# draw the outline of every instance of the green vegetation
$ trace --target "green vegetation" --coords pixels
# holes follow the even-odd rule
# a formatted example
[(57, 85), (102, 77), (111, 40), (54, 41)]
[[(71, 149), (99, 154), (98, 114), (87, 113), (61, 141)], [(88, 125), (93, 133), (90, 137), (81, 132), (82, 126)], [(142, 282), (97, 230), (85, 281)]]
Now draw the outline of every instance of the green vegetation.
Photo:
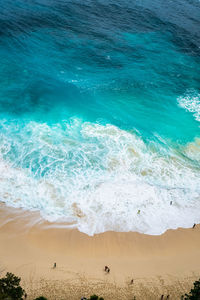
[(187, 300), (200, 300), (200, 278), (199, 280), (194, 282), (194, 286), (189, 293), (190, 294), (185, 294), (182, 299)]
[(25, 295), (25, 292), (20, 285), (21, 278), (17, 277), (13, 274), (11, 273), (7, 273), (6, 276), (0, 279), (0, 300), (22, 300), (24, 295)]
[[(0, 281), (0, 300), (21, 300), (25, 299), (27, 295), (26, 294), (24, 290), (20, 285), (21, 278), (18, 277), (13, 274), (8, 272), (5, 277), (1, 278)], [(97, 296), (97, 295), (93, 295), (87, 300), (104, 300), (104, 298), (100, 297)], [(47, 300), (47, 298), (40, 296), (33, 300)]]
[[(11, 273), (7, 273), (6, 276), (0, 279), (0, 300), (21, 300), (25, 299), (27, 295), (26, 294), (24, 290), (20, 285), (21, 278), (18, 277)], [(200, 300), (200, 278), (199, 280), (194, 282), (194, 287), (190, 290), (189, 294), (185, 294), (185, 295), (181, 297), (181, 299), (186, 300)], [(88, 300), (103, 300), (105, 299), (96, 295), (92, 295)], [(40, 296), (33, 300), (47, 300), (47, 298)], [(134, 299), (136, 299), (135, 296)]]
[(97, 296), (97, 295), (94, 295), (90, 296), (89, 300), (104, 300), (104, 298), (100, 297)]

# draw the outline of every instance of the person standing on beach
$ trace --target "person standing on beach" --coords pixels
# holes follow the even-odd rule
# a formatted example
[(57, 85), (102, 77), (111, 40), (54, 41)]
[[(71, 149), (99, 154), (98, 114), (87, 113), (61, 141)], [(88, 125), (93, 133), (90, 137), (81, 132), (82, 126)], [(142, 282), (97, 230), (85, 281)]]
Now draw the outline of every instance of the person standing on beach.
[(110, 272), (110, 268), (107, 266), (105, 266), (104, 271), (108, 273)]

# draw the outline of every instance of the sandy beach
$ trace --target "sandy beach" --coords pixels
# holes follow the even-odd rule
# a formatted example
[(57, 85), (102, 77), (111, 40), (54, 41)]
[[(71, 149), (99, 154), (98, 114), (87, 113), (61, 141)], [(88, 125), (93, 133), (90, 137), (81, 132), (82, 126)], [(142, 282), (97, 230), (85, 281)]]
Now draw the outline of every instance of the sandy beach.
[[(161, 236), (151, 236), (132, 232), (126, 233), (108, 232), (90, 237), (73, 229), (67, 229), (61, 224), (57, 224), (57, 228), (52, 224), (43, 220), (38, 213), (9, 208), (1, 203), (0, 210), (0, 267), (1, 275), (4, 275), (7, 271), (12, 272), (22, 278), (22, 283), (28, 294), (28, 300), (40, 295), (46, 296), (50, 299), (79, 299), (83, 296), (89, 296), (94, 293), (103, 296), (105, 300), (122, 299), (133, 299), (135, 295), (137, 299), (160, 299), (161, 294), (170, 295), (170, 299), (180, 299), (181, 295), (190, 290), (193, 281), (200, 277), (200, 225), (196, 226), (195, 229), (185, 229), (169, 230)], [(110, 274), (106, 274), (103, 269), (106, 264), (111, 268)], [(58, 265), (53, 269), (54, 261)], [(132, 278), (134, 283), (130, 284)]]

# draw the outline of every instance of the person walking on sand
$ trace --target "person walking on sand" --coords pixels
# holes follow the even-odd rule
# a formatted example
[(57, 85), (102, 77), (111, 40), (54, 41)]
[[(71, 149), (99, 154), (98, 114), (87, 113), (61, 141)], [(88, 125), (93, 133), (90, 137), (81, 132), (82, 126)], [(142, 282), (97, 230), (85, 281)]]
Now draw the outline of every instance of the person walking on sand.
[(110, 268), (107, 266), (105, 266), (104, 271), (108, 273), (110, 272)]
[(134, 282), (133, 278), (130, 283), (132, 285)]
[(161, 298), (159, 299), (163, 300), (164, 299), (164, 295), (161, 295)]
[(169, 299), (169, 295), (168, 294), (166, 299)]
[(54, 270), (56, 267), (56, 261), (53, 266)]

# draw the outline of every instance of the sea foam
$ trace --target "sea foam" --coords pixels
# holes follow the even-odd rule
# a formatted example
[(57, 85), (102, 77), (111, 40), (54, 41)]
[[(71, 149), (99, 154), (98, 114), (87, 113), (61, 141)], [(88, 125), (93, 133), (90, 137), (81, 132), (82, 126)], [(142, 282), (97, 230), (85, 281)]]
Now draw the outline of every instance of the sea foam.
[(139, 134), (125, 131), (113, 125), (102, 125), (83, 122), (77, 118), (67, 122), (50, 126), (45, 123), (29, 122), (25, 124), (16, 124), (16, 122), (2, 123), (0, 146), (1, 151), (0, 164), (0, 199), (11, 206), (40, 211), (41, 215), (47, 220), (55, 222), (60, 220), (72, 223), (81, 231), (91, 235), (109, 230), (120, 231), (136, 231), (149, 234), (160, 234), (170, 228), (189, 227), (195, 222), (200, 222), (200, 198), (199, 171), (191, 162), (189, 158), (191, 146), (190, 144), (178, 151), (171, 149), (166, 150), (153, 142), (148, 144), (143, 141)]
[(200, 94), (199, 94), (194, 91), (194, 92), (186, 94), (187, 95), (178, 98), (179, 105), (183, 108), (192, 113), (197, 121), (200, 121)]

